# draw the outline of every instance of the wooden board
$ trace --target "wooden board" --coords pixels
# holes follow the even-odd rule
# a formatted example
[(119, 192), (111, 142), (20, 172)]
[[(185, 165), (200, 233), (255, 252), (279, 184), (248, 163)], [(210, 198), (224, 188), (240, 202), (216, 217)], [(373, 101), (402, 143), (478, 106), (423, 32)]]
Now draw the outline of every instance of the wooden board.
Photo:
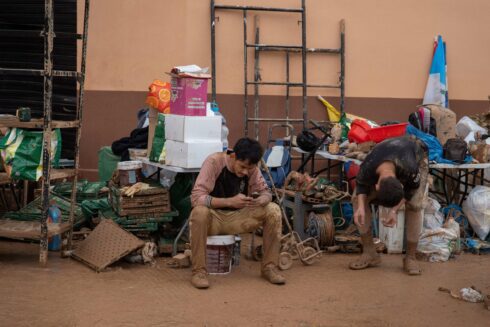
[[(17, 117), (13, 116), (7, 117), (0, 117), (0, 127), (18, 128), (31, 129), (42, 129), (44, 125), (44, 119), (32, 119), (28, 122), (23, 122), (19, 121)], [(51, 123), (51, 128), (75, 128), (80, 126), (80, 122), (78, 120), (70, 121), (60, 121), (53, 120)]]
[(98, 272), (135, 250), (144, 246), (144, 242), (120, 227), (112, 221), (104, 218), (99, 225), (92, 231), (86, 239), (79, 244), (77, 248), (73, 251), (72, 256), (76, 259), (81, 261)]
[[(41, 225), (39, 221), (20, 221), (8, 219), (2, 219), (0, 222), (0, 237), (12, 238), (17, 239), (26, 239), (39, 240), (41, 232)], [(57, 224), (48, 223), (48, 237), (51, 237), (55, 235), (61, 234), (69, 230), (69, 223), (65, 223)]]
[(149, 217), (165, 213), (171, 211), (171, 204), (168, 190), (160, 187), (151, 187), (137, 193), (132, 197), (124, 196), (120, 188), (116, 187), (114, 184), (110, 183), (109, 202), (116, 213), (120, 216), (142, 216)]

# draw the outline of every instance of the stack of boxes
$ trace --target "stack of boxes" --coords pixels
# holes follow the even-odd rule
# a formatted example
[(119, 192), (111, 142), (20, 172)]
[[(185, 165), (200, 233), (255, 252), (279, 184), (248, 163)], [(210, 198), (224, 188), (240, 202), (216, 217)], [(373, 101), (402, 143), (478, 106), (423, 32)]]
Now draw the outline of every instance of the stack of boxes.
[(218, 116), (206, 116), (207, 90), (207, 79), (203, 78), (180, 77), (176, 75), (172, 75), (171, 86), (171, 93), (170, 112), (172, 113), (165, 116), (165, 139), (166, 157), (165, 162), (167, 165), (176, 166), (184, 168), (200, 168), (206, 157), (213, 153), (223, 151), (223, 146), (221, 139), (222, 118)]

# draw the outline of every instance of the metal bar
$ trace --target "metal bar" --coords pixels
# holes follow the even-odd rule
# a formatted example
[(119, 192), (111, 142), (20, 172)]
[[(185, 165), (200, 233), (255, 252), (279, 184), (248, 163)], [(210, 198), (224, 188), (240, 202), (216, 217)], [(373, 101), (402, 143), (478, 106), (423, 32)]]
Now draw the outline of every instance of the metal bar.
[(299, 87), (304, 85), (301, 83), (297, 83), (279, 82), (247, 82), (248, 85), (271, 85), (284, 86), (288, 85), (291, 86), (295, 86)]
[[(259, 53), (258, 48), (253, 48), (255, 49), (254, 54), (254, 82), (258, 82), (261, 80), (259, 68)], [(254, 118), (259, 118), (259, 84), (254, 84)], [(258, 19), (257, 15), (254, 16), (255, 34), (255, 43), (259, 43), (260, 37), (260, 31)], [(255, 120), (254, 125), (255, 139), (259, 141), (259, 122)]]
[(308, 118), (307, 115), (307, 79), (306, 48), (307, 50), (306, 43), (306, 7), (305, 0), (302, 0), (301, 24), (302, 28), (302, 81), (303, 85), (302, 89), (303, 97), (303, 128), (306, 128)]
[(247, 46), (246, 48), (247, 40), (247, 12), (245, 9), (243, 12), (243, 33), (244, 55), (244, 135), (248, 137), (248, 123), (247, 119), (248, 117), (248, 87), (249, 83), (247, 77), (248, 66), (247, 57)]
[(281, 118), (248, 118), (248, 121), (256, 122), (291, 122), (302, 123), (303, 121), (303, 119), (299, 119)]
[(23, 183), (23, 206), (24, 208), (27, 204), (28, 192), (29, 182), (28, 180), (24, 180)]
[[(261, 50), (259, 51), (268, 51), (287, 52), (295, 54), (303, 52), (302, 51), (302, 47), (300, 46), (296, 48), (296, 46), (285, 46), (277, 47), (273, 45), (265, 45), (259, 49)], [(326, 48), (307, 48), (307, 52), (310, 53), (335, 54), (339, 54), (341, 53), (341, 49)]]
[(316, 88), (341, 88), (341, 86), (340, 85), (336, 85), (320, 84), (307, 84), (307, 87)]
[(216, 103), (216, 60), (215, 37), (215, 4), (214, 0), (210, 1), (211, 22), (210, 20), (211, 30), (211, 70), (212, 80), (211, 78), (212, 90), (211, 101)]
[[(290, 89), (289, 85), (287, 85), (286, 90), (286, 119), (289, 119), (290, 109)], [(286, 82), (289, 83), (290, 83), (290, 59), (289, 52), (286, 52)]]
[(245, 46), (247, 47), (260, 49), (263, 48), (267, 48), (272, 47), (270, 48), (285, 49), (302, 49), (302, 46), (284, 45), (269, 45), (256, 43), (254, 44), (246, 44)]
[(51, 134), (52, 89), (52, 80), (53, 60), (52, 56), (53, 50), (54, 27), (53, 20), (53, 0), (45, 0), (44, 35), (44, 105), (43, 148), (43, 156), (42, 160), (43, 164), (42, 199), (41, 231), (40, 238), (40, 265), (47, 265), (48, 249), (48, 231), (47, 224), (49, 201), (50, 182)]
[(16, 69), (4, 68), (0, 68), (0, 75), (19, 75), (26, 76), (24, 75), (31, 76), (43, 76), (44, 72), (44, 70), (32, 69)]
[(74, 71), (65, 71), (54, 70), (53, 69), (52, 76), (57, 77), (75, 77), (78, 79), (80, 78), (80, 74), (78, 72)]
[[(9, 37), (43, 37), (43, 31), (41, 30), (25, 30), (7, 29), (3, 29), (1, 30), (0, 31), (0, 36)], [(72, 38), (81, 39), (81, 35), (80, 34), (64, 32), (56, 32), (56, 35), (53, 36), (57, 38), (57, 39), (64, 38)]]
[(71, 203), (69, 217), (69, 225), (67, 249), (70, 251), (72, 246), (72, 242), (74, 219), (74, 212), (76, 200), (77, 186), (80, 153), (80, 142), (82, 130), (84, 95), (84, 88), (86, 65), (86, 59), (88, 35), (88, 25), (90, 4), (90, 0), (85, 0), (84, 19), (82, 46), (81, 71), (79, 81), (79, 86), (78, 103), (76, 117), (77, 121), (79, 121), (79, 125), (76, 131), (76, 141), (74, 150), (75, 154), (74, 163), (74, 167), (75, 173), (73, 179), (71, 198)]
[(264, 7), (252, 6), (224, 5), (215, 5), (214, 7), (217, 9), (229, 10), (258, 11), (262, 11), (283, 12), (303, 12), (303, 9), (287, 8), (282, 8)]
[[(9, 75), (32, 76), (44, 76), (45, 72), (44, 70), (34, 69), (18, 69), (0, 68), (0, 75)], [(72, 71), (66, 71), (52, 70), (52, 76), (55, 77), (79, 77), (79, 73)]]
[(341, 68), (339, 81), (340, 85), (340, 109), (341, 117), (345, 111), (345, 21), (342, 19), (340, 22), (340, 28), (341, 32), (340, 37), (340, 52)]

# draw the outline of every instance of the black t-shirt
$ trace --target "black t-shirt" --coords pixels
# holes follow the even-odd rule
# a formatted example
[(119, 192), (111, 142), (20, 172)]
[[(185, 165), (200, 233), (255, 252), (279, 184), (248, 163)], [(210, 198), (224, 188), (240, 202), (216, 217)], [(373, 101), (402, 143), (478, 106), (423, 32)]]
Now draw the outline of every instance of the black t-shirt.
[(401, 136), (403, 137), (392, 138), (377, 144), (362, 163), (356, 178), (356, 194), (369, 194), (370, 190), (378, 181), (379, 176), (376, 171), (379, 166), (386, 161), (392, 162), (395, 166), (395, 171), (396, 177), (403, 185), (405, 194), (404, 196), (406, 200), (410, 200), (414, 193), (418, 188), (420, 184), (420, 176), (419, 167), (420, 163), (426, 156), (427, 149), (424, 144), (408, 136)]
[[(248, 191), (248, 176), (239, 177), (235, 174), (228, 170), (227, 166), (223, 167), (223, 168), (216, 181), (214, 188), (210, 194), (212, 197), (221, 198), (228, 198), (233, 197), (240, 193), (247, 195)], [(222, 210), (235, 210), (232, 208), (222, 208)]]

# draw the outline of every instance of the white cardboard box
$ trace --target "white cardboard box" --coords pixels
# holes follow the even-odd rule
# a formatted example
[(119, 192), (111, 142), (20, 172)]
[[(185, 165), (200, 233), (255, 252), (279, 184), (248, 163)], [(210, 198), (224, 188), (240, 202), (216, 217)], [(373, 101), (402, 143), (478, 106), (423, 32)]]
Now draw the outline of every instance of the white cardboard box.
[(169, 140), (166, 140), (165, 146), (166, 150), (166, 155), (165, 164), (185, 168), (200, 168), (205, 160), (210, 154), (223, 151), (223, 146), (221, 141), (217, 142), (206, 142), (202, 141), (186, 142), (181, 142)]
[(165, 136), (166, 140), (170, 140), (182, 142), (208, 141), (221, 142), (221, 137), (222, 119), (218, 116), (186, 116), (169, 114), (165, 116)]

